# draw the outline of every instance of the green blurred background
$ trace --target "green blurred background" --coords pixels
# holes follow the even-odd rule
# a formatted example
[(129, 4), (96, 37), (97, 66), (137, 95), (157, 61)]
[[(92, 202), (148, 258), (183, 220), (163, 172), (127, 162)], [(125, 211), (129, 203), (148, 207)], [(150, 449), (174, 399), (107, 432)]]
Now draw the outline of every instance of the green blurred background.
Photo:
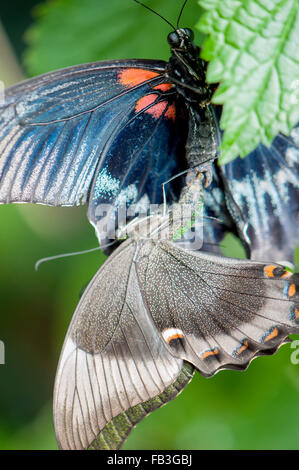
[[(97, 243), (93, 228), (88, 223), (85, 208), (54, 208), (26, 205), (0, 206), (1, 227), (0, 234), (0, 340), (5, 342), (6, 364), (0, 366), (0, 449), (56, 449), (52, 418), (52, 393), (56, 368), (63, 340), (82, 287), (88, 282), (105, 258), (99, 252), (50, 262), (41, 266), (38, 272), (34, 272), (34, 263), (42, 257), (94, 247)], [(299, 449), (299, 365), (292, 365), (290, 360), (291, 348), (285, 344), (275, 356), (260, 358), (252, 363), (246, 372), (225, 371), (208, 380), (196, 374), (192, 382), (178, 398), (146, 419), (133, 431), (124, 448), (131, 449)], [(10, 50), (2, 31), (0, 38), (0, 78), (8, 85), (20, 80), (22, 75), (31, 76), (57, 68), (94, 60), (135, 57), (167, 59), (169, 54), (166, 38), (169, 28), (164, 22), (130, 0), (54, 0), (43, 3), (32, 0), (1, 2), (0, 19), (11, 46)], [(172, 21), (176, 20), (181, 1), (165, 0), (152, 0), (147, 3)], [(199, 18), (200, 12), (195, 0), (189, 0), (180, 25), (192, 27)], [(224, 243), (225, 254), (242, 257), (243, 253), (237, 240), (229, 236)]]

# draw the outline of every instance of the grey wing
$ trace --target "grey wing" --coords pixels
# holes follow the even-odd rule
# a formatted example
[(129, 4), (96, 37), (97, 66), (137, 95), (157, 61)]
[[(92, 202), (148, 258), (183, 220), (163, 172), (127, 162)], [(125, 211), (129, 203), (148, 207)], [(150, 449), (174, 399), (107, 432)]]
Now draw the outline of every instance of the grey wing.
[(142, 246), (137, 261), (137, 272), (144, 300), (158, 329), (168, 348), (175, 356), (193, 364), (203, 375), (210, 376), (222, 368), (245, 369), (253, 358), (262, 354), (272, 354), (282, 344), (288, 340), (288, 333), (299, 333), (299, 276), (292, 274), (279, 265), (227, 258), (200, 251), (194, 252), (180, 249), (173, 243), (165, 241), (156, 242), (148, 241)]
[(176, 380), (157, 395), (149, 400), (134, 406), (121, 413), (110, 421), (100, 433), (98, 437), (91, 445), (88, 449), (103, 450), (119, 449), (133, 428), (137, 424), (149, 414), (167, 403), (176, 397), (188, 384), (193, 377), (194, 373), (194, 368), (191, 364), (184, 361), (180, 372)]
[(100, 269), (85, 291), (77, 307), (66, 337), (57, 372), (54, 396), (54, 418), (56, 434), (60, 448), (67, 449), (106, 448), (118, 448), (135, 424), (148, 413), (176, 396), (192, 377), (191, 369), (186, 371), (182, 360), (174, 357), (167, 349), (145, 307), (138, 285), (133, 259), (137, 245), (129, 242), (121, 246)]

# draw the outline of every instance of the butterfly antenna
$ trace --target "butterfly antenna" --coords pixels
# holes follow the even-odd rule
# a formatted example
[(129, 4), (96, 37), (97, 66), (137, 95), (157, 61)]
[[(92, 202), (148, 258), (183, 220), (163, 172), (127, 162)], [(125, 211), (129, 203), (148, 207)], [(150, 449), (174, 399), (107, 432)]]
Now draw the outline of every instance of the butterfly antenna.
[(185, 174), (190, 170), (188, 169), (186, 169), (167, 180), (162, 183), (162, 187), (163, 203), (163, 215), (166, 215), (167, 209), (167, 202), (165, 186), (170, 182), (179, 177)]
[(142, 223), (144, 220), (152, 218), (155, 214), (149, 214), (151, 215), (147, 215), (142, 218), (136, 217), (121, 228), (119, 230), (119, 237), (123, 237), (127, 236), (127, 232), (128, 228), (131, 228), (138, 224)]
[(157, 12), (145, 4), (138, 0), (132, 0), (136, 3), (142, 6), (150, 11), (159, 17), (163, 20), (175, 30), (176, 29), (174, 25), (167, 20), (167, 19)]
[(114, 240), (113, 242), (90, 249), (85, 250), (76, 252), (67, 253), (55, 255), (50, 257), (46, 257), (39, 260), (35, 263), (35, 271), (38, 271), (40, 265), (45, 262), (67, 257), (85, 254), (92, 252), (97, 251), (110, 246), (116, 243), (119, 240)]
[(184, 9), (188, 0), (185, 0), (182, 6), (178, 17), (177, 24), (177, 30), (179, 27), (179, 23)]

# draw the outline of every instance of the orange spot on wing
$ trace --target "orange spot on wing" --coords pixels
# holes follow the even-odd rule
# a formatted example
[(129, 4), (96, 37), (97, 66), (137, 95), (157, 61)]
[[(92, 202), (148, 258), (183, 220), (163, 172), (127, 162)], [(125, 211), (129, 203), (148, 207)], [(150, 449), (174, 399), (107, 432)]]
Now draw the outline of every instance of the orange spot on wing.
[(275, 338), (276, 336), (277, 338), (278, 333), (278, 329), (276, 326), (264, 339), (265, 342), (270, 341), (270, 340)]
[(274, 276), (274, 270), (278, 267), (275, 265), (269, 265), (265, 266), (264, 270), (265, 274), (268, 278), (273, 278)]
[(286, 271), (282, 274), (281, 278), (284, 279), (286, 279), (292, 276), (292, 272), (288, 271)]
[[(275, 265), (267, 265), (266, 267), (265, 265), (264, 271), (265, 275), (270, 278), (279, 277), (282, 279), (286, 279), (291, 277), (292, 276), (292, 272), (285, 270), (282, 269), (282, 267)], [(275, 273), (275, 269), (277, 269), (277, 273)]]
[(216, 349), (205, 351), (207, 352), (202, 353), (201, 357), (204, 359), (206, 359), (208, 357), (217, 355), (219, 352), (218, 348), (214, 348)]
[(183, 335), (178, 333), (176, 333), (174, 334), (168, 338), (167, 337), (167, 342), (170, 343), (170, 341), (175, 340), (173, 339), (178, 339), (183, 338)]
[(245, 340), (241, 346), (240, 346), (238, 350), (238, 354), (240, 354), (245, 351), (248, 347), (248, 345), (249, 345), (247, 340)]
[(154, 87), (153, 88), (157, 90), (159, 90), (165, 92), (171, 89), (173, 86), (172, 84), (164, 83), (159, 85), (158, 85)]
[(296, 319), (299, 319), (299, 309), (295, 308), (294, 310), (294, 314)]
[(125, 86), (134, 87), (159, 75), (157, 72), (155, 72), (148, 70), (136, 68), (128, 68), (130, 69), (125, 69), (119, 72), (118, 77), (120, 83)]
[(296, 292), (296, 288), (295, 284), (290, 284), (288, 291), (288, 296), (290, 297), (294, 296)]
[(170, 105), (167, 110), (165, 114), (165, 116), (167, 119), (171, 119), (171, 120), (175, 121), (176, 113), (176, 108), (174, 103)]

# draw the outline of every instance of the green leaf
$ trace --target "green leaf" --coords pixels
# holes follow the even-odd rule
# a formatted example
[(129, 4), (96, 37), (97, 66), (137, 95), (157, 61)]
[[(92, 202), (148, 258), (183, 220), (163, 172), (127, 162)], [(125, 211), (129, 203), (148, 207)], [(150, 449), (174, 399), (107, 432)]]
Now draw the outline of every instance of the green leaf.
[(249, 153), (261, 142), (268, 146), (279, 131), (288, 135), (299, 120), (299, 0), (200, 0), (198, 4), (206, 10), (197, 25), (198, 29), (207, 35), (202, 51), (202, 57), (209, 62), (207, 73), (207, 79), (209, 83), (221, 82), (213, 96), (213, 103), (224, 105), (220, 126), (224, 130), (220, 162), (225, 163), (239, 156), (244, 157)]
[[(29, 75), (37, 75), (55, 69), (77, 64), (94, 61), (127, 58), (152, 58), (168, 60), (170, 53), (167, 41), (167, 35), (171, 30), (170, 26), (157, 16), (131, 0), (51, 0), (43, 3), (34, 9), (35, 22), (25, 35), (25, 39), (28, 45), (24, 58), (25, 67)], [(176, 23), (181, 3), (167, 0), (144, 0), (146, 4), (164, 16), (171, 22)], [(181, 21), (182, 27), (186, 26), (193, 27), (200, 14), (200, 9), (196, 1), (192, 1), (185, 9)], [(199, 43), (201, 35), (196, 31), (195, 41)]]

